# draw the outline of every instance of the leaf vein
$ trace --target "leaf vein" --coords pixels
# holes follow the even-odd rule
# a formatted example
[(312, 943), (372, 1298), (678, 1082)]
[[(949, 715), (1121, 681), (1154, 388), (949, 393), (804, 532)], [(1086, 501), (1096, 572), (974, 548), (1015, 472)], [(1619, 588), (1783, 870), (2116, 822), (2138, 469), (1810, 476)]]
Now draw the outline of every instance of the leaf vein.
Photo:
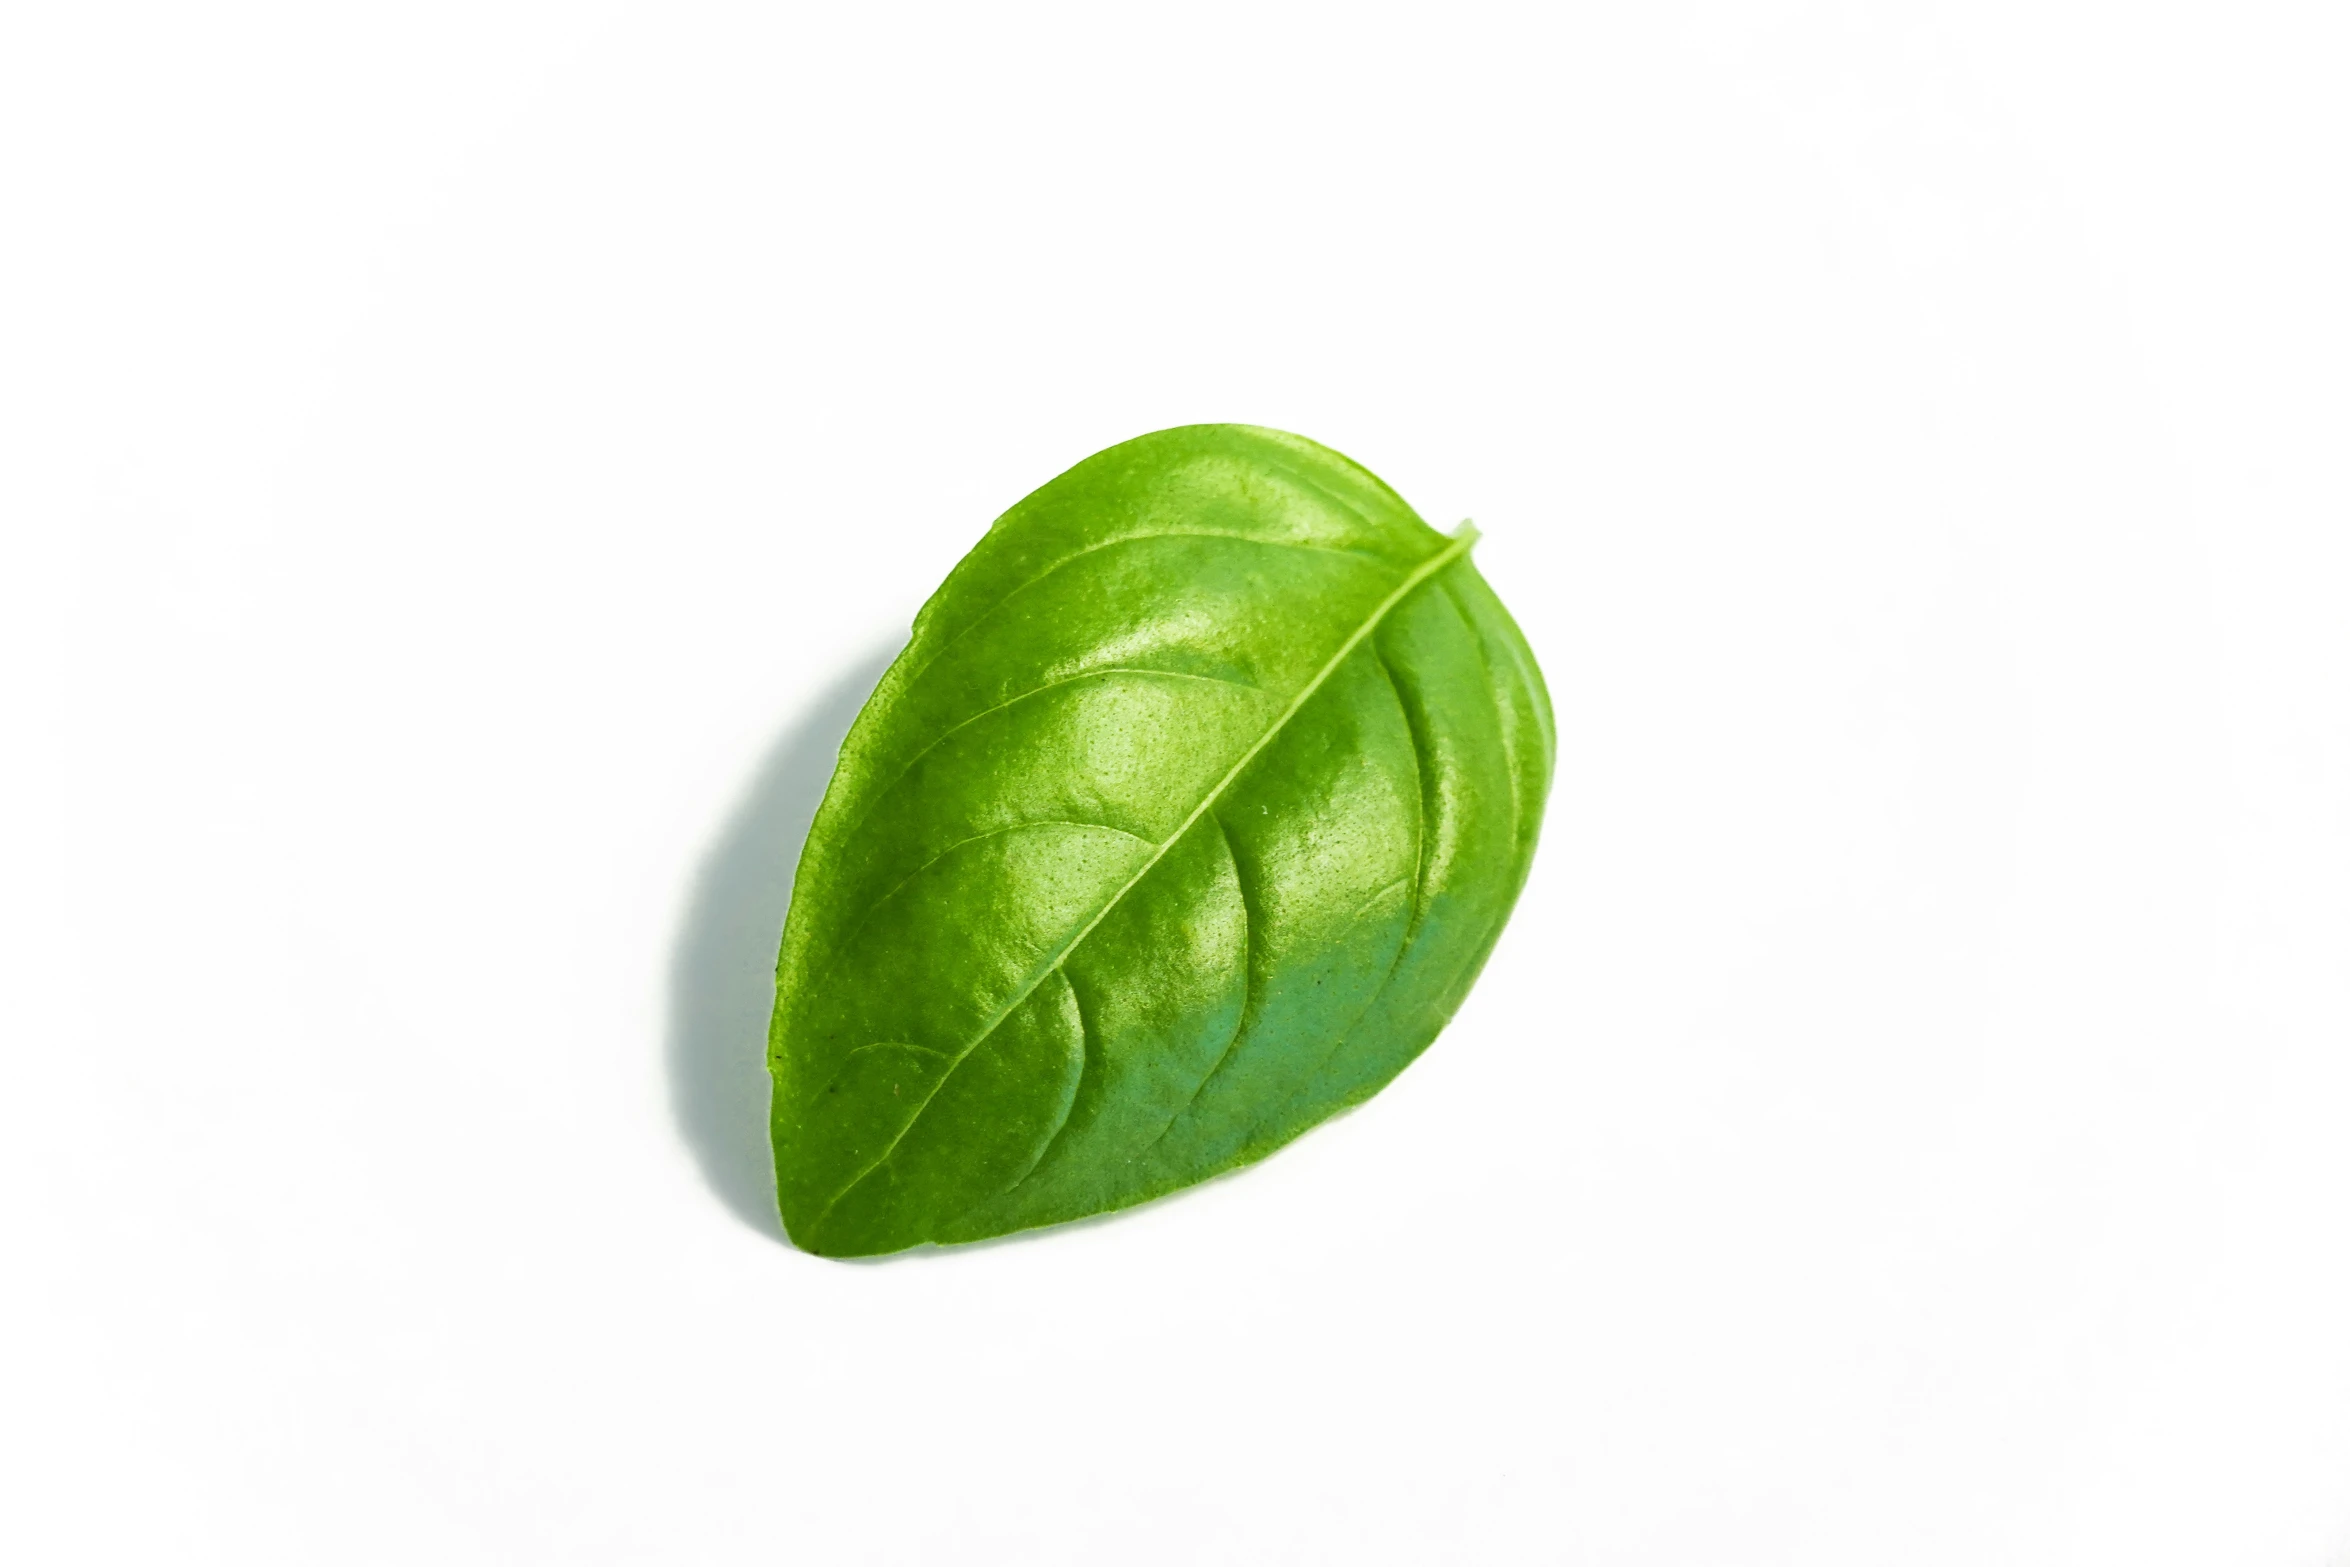
[(907, 687), (928, 673), (954, 645), (1013, 600), (1071, 564), (1098, 551), (1144, 541), (1167, 538), (1213, 538), (1355, 558), (1377, 564), (1389, 564), (1369, 552), (1292, 540), (1267, 539), (1234, 531), (1193, 529), (1128, 534), (1095, 543), (1067, 554), (1001, 596), (941, 643), (938, 649), (905, 679)]
[(1422, 724), (1376, 637), (1371, 641), (1372, 654), (1393, 693), (1406, 728), (1415, 770), (1415, 865), (1411, 880), (1413, 888), (1412, 913), (1403, 944), (1408, 948), (1425, 915), (1425, 883), (1429, 860), (1429, 834), (1436, 813), (1429, 807), (1435, 769), (1432, 749), (1423, 732)]
[(889, 900), (929, 869), (960, 848), (979, 841), (1025, 829), (1056, 826), (1085, 828), (1111, 832), (1150, 846), (1152, 841), (1140, 834), (1105, 823), (1067, 819), (1031, 819), (1004, 825), (957, 840), (945, 846), (873, 899), (831, 947), (830, 962), (836, 964), (851, 942)]
[(1080, 994), (1065, 969), (1057, 972), (1077, 1015), (1079, 1031), (1080, 1071), (1060, 1120), (1035, 1159), (1006, 1189), (1006, 1193), (1024, 1183), (1044, 1162), (1073, 1121), (1076, 1104), (1084, 1086), (1086, 1075), (1093, 1070), (1096, 1058), (1092, 1032)]
[[(1523, 789), (1518, 751), (1511, 741), (1515, 726), (1513, 715), (1505, 710), (1505, 698), (1496, 675), (1485, 629), (1479, 619), (1447, 584), (1440, 584), (1440, 589), (1469, 630), (1471, 640), (1486, 675), (1485, 689), (1493, 708), (1497, 734), (1500, 739), (1510, 783), (1513, 827), (1522, 832), (1525, 819)], [(1511, 651), (1512, 673), (1519, 674), (1513, 650)]]
[(873, 1050), (890, 1049), (907, 1050), (951, 1060), (951, 1053), (932, 1047), (901, 1041), (879, 1041), (854, 1048), (841, 1057), (840, 1063), (834, 1074), (837, 1080), (840, 1068), (845, 1068), (847, 1062), (858, 1056)]
[(964, 728), (1037, 695), (1084, 680), (1118, 674), (1143, 675), (1226, 685), (1259, 692), (1263, 689), (1251, 683), (1217, 676), (1125, 666), (1113, 666), (1084, 671), (1025, 690), (951, 725), (915, 752), (889, 781), (874, 793), (871, 804), (844, 837), (853, 837), (881, 810), (883, 801), (910, 775), (916, 765), (928, 754)]
[(1243, 990), (1242, 1003), (1234, 1031), (1214, 1062), (1189, 1095), (1157, 1133), (1134, 1157), (1139, 1158), (1154, 1150), (1194, 1108), (1210, 1084), (1232, 1058), (1248, 1028), (1254, 996), (1253, 941), (1252, 931), (1255, 918), (1239, 855), (1220, 813), (1213, 817), (1233, 867), (1242, 910), (1242, 960)]

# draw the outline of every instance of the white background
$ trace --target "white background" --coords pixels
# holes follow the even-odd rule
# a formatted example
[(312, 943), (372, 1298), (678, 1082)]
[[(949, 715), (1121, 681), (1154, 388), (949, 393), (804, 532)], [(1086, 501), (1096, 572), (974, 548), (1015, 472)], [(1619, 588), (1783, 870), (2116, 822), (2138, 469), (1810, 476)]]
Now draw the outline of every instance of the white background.
[[(2088, 1564), (2334, 1567), (2350, 1560), (2350, 109), (2340, 9), (2246, 4), (948, 7), (16, 5), (0, 28), (0, 633), (10, 689), (0, 1194), (0, 1554), (29, 1563)], [(1542, 657), (1560, 717), (1559, 783), (1521, 911), (1454, 1027), (1386, 1096), (1249, 1173), (1121, 1219), (980, 1249), (845, 1266), (791, 1252), (763, 1210), (761, 1030), (790, 865), (841, 729), (917, 605), (1001, 508), (1093, 449), (1199, 419), (1293, 428), (1364, 460), (1442, 527), (1475, 516), (1482, 564)]]

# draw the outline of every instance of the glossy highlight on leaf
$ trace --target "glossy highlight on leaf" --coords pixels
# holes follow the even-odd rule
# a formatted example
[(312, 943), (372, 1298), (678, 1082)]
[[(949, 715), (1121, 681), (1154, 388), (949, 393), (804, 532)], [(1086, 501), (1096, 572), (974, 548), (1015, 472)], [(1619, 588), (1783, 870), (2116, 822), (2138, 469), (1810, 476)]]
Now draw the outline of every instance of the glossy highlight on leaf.
[(1468, 992), (1514, 903), (1533, 853), (1556, 747), (1548, 698), (1530, 649), (1469, 558), (1473, 529), (1447, 539), (1354, 462), (1302, 438), (1249, 426), (1205, 425), (1155, 432), (1096, 454), (1013, 506), (947, 577), (854, 724), (803, 850), (783, 937), (769, 1053), (779, 1213), (796, 1245), (844, 1257), (984, 1238), (1127, 1207), (1254, 1161), (1384, 1086), (1432, 1040)]

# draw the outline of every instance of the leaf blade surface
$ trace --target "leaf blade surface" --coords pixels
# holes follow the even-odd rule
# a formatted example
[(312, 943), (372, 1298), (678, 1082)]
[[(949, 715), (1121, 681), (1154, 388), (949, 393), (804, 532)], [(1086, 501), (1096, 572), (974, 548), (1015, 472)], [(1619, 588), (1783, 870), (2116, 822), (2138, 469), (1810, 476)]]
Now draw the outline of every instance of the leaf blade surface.
[(1524, 642), (1466, 558), (1473, 533), (1446, 540), (1360, 467), (1303, 439), (1248, 427), (1199, 426), (1143, 437), (1090, 458), (1008, 512), (923, 609), (913, 639), (860, 715), (804, 850), (779, 962), (770, 1056), (779, 1207), (795, 1243), (838, 1256), (984, 1237), (1126, 1206), (1250, 1161), (1382, 1085), (1440, 1030), (1497, 935), (1529, 862), (1552, 755), (1547, 700)]

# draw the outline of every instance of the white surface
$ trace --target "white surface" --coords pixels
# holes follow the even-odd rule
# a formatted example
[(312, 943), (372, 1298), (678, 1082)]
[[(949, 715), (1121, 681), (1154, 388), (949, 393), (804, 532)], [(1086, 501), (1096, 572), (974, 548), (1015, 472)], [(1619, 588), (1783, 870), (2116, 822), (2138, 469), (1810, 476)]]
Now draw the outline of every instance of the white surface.
[[(468, 5), (25, 8), (0, 25), (7, 659), (30, 755), (9, 772), (1, 1554), (22, 1562), (2092, 1564), (2329, 1567), (2350, 1560), (2350, 513), (2344, 36), (2334, 7), (1671, 5), (1569, 10)], [(1295, 428), (1361, 458), (1442, 526), (1469, 514), (1557, 698), (1561, 777), (1522, 910), (1456, 1025), (1386, 1096), (1251, 1173), (1117, 1221), (990, 1248), (852, 1267), (796, 1255), (759, 1219), (762, 979), (825, 752), (915, 606), (1001, 507), (1091, 450), (1154, 427), (1212, 418)]]

